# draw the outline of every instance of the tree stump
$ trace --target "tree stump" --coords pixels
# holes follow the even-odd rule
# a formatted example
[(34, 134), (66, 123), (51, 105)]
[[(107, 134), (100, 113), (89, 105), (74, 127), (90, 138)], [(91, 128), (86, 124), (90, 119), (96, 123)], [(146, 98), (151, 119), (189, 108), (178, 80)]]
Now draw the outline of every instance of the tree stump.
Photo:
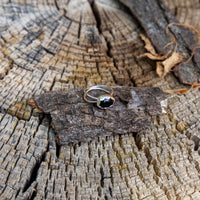
[[(140, 33), (146, 34), (139, 22), (125, 5), (118, 1), (110, 0), (97, 0), (93, 1), (81, 0), (42, 1), (36, 0), (24, 0), (0, 1), (1, 16), (0, 33), (0, 147), (0, 199), (66, 199), (70, 200), (131, 199), (159, 199), (200, 199), (200, 151), (199, 147), (200, 137), (200, 112), (199, 89), (183, 95), (169, 94), (166, 113), (159, 116), (152, 116), (150, 130), (137, 133), (94, 138), (89, 142), (83, 142), (72, 145), (59, 145), (56, 141), (56, 134), (51, 125), (51, 119), (48, 115), (39, 113), (26, 102), (35, 95), (40, 95), (49, 91), (67, 91), (74, 88), (82, 88), (98, 84), (117, 85), (133, 87), (158, 87), (163, 90), (183, 87), (173, 73), (169, 73), (163, 80), (155, 72), (155, 62), (145, 59), (138, 59), (139, 55), (145, 52), (144, 43), (139, 37)], [(190, 23), (200, 30), (199, 21), (200, 17), (199, 13), (200, 5), (198, 0), (183, 0), (170, 1), (164, 0), (166, 4), (182, 23)]]

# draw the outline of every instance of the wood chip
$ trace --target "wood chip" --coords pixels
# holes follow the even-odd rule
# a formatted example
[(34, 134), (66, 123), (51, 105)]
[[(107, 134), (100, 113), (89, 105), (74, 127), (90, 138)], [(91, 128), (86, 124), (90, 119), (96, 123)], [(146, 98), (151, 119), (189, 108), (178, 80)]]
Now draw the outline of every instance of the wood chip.
[[(160, 77), (164, 78), (168, 72), (170, 72), (175, 66), (183, 61), (183, 58), (187, 55), (184, 53), (179, 53), (175, 51), (171, 54), (171, 50), (168, 51), (165, 55), (161, 55), (157, 53), (156, 52), (150, 40), (142, 34), (140, 34), (141, 39), (145, 42), (145, 49), (150, 53), (145, 53), (139, 56), (139, 58), (147, 56), (145, 57), (147, 57), (152, 60), (156, 60), (161, 62), (156, 62), (156, 72), (159, 76)], [(166, 46), (169, 44), (171, 44), (171, 42), (169, 42)]]
[(163, 78), (165, 77), (167, 73), (171, 71), (175, 66), (181, 62), (186, 55), (187, 54), (174, 52), (173, 53), (170, 57), (165, 60), (161, 62), (157, 62), (156, 65), (156, 71), (159, 76)]
[(191, 87), (189, 89), (185, 88), (178, 89), (172, 90), (165, 90), (166, 93), (169, 93), (174, 94), (172, 93), (181, 94), (185, 94), (192, 90), (194, 90), (200, 88), (200, 83), (194, 82), (196, 83), (193, 83)]
[(159, 55), (161, 54), (156, 53), (156, 51), (154, 47), (149, 39), (150, 38), (148, 38), (142, 34), (140, 34), (140, 38), (144, 41), (145, 45), (145, 49), (150, 53), (145, 53), (140, 55), (139, 58), (147, 57), (152, 60), (163, 60), (167, 58), (168, 57), (168, 53), (164, 55)]

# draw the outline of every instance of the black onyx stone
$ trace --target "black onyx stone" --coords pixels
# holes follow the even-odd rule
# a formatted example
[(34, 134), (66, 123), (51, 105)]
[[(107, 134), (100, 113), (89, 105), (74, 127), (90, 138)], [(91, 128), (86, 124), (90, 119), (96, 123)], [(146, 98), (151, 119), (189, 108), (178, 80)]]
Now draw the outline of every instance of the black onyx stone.
[(112, 106), (114, 102), (115, 101), (113, 97), (109, 96), (102, 96), (104, 97), (100, 97), (99, 101), (99, 105), (97, 105), (101, 108), (105, 109)]

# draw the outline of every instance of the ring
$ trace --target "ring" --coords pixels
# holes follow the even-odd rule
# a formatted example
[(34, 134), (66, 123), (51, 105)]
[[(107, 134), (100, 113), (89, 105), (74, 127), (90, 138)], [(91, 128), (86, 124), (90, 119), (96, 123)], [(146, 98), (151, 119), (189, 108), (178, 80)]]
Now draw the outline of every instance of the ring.
[[(112, 96), (113, 94), (113, 89), (110, 87), (106, 85), (96, 85), (89, 88), (86, 88), (84, 91), (84, 100), (89, 103), (96, 103), (98, 107), (102, 109), (106, 109), (114, 104), (115, 100), (116, 99)], [(105, 93), (109, 93), (107, 94), (103, 94), (99, 96), (99, 94), (94, 95), (93, 97), (92, 92), (92, 90), (94, 94), (95, 89), (97, 91), (103, 91)]]

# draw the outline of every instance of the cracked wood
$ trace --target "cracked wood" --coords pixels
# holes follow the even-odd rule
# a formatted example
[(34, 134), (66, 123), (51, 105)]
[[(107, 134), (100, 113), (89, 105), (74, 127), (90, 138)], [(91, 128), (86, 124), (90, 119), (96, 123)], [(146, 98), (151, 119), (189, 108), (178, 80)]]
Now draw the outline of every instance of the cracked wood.
[[(137, 87), (159, 87), (163, 90), (182, 87), (175, 77), (170, 73), (163, 79), (159, 78), (155, 72), (154, 64), (148, 60), (138, 60), (137, 56), (145, 52), (144, 45), (138, 36), (142, 31), (139, 24), (117, 0), (94, 0), (94, 6), (100, 20), (100, 24), (95, 21), (94, 12), (87, 0), (75, 0), (45, 1), (36, 0), (28, 1), (15, 0), (11, 1), (0, 1), (1, 16), (0, 35), (0, 164), (0, 199), (15, 199), (19, 200), (30, 199), (90, 199), (94, 200), (115, 199), (127, 200), (152, 199), (188, 199), (192, 200), (200, 198), (200, 187), (199, 169), (200, 163), (199, 130), (200, 106), (198, 89), (185, 95), (171, 95), (166, 114), (151, 118), (151, 127), (147, 134), (140, 133), (135, 138), (133, 134), (117, 135), (98, 139), (72, 146), (68, 145), (59, 146), (55, 139), (55, 132), (50, 126), (47, 115), (43, 115), (39, 117), (27, 107), (25, 101), (35, 95), (40, 95), (45, 92), (57, 90), (62, 91), (99, 84), (118, 85), (133, 85)], [(198, 0), (165, 0), (181, 22), (192, 24), (199, 30), (199, 12), (200, 6)]]

